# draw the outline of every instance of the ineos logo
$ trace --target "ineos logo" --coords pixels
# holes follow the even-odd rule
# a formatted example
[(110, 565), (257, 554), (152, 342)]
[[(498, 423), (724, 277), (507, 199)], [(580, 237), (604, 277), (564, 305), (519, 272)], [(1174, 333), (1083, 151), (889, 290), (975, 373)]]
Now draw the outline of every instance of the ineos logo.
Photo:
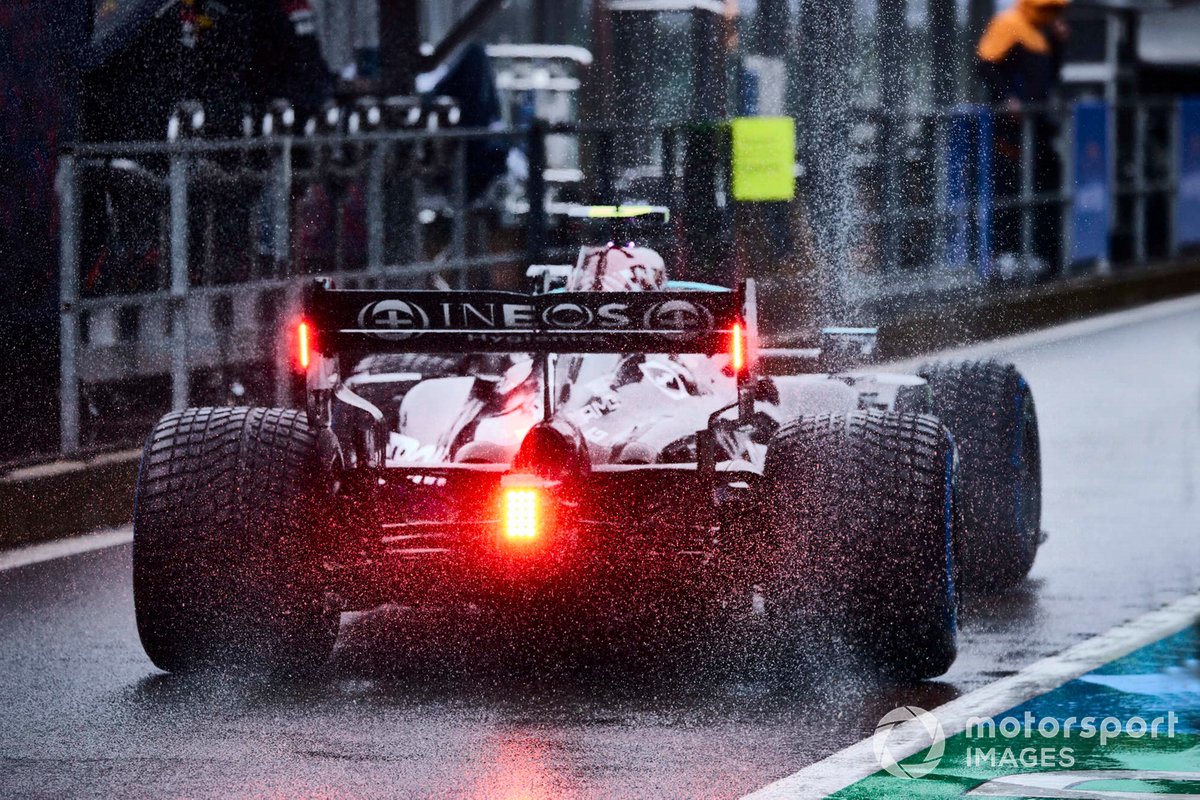
[(547, 327), (572, 329), (586, 327), (592, 323), (594, 315), (590, 309), (574, 303), (563, 303), (547, 308), (542, 315), (542, 320)]
[(398, 300), (382, 300), (367, 305), (359, 313), (358, 322), (361, 329), (374, 329), (376, 337), (392, 340), (403, 340), (419, 336), (429, 325), (429, 319), (425, 311), (415, 304)]
[(677, 331), (681, 334), (695, 333), (709, 329), (712, 325), (712, 316), (705, 308), (684, 300), (670, 300), (653, 307), (645, 315), (645, 324), (647, 329), (655, 331)]

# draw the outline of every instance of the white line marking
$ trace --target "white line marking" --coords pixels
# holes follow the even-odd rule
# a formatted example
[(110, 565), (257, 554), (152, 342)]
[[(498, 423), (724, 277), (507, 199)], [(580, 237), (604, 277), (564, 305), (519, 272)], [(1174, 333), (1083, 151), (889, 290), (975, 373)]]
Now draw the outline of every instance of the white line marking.
[(1067, 340), (1082, 338), (1122, 327), (1159, 320), (1166, 317), (1200, 311), (1200, 293), (1179, 298), (1157, 302), (1122, 311), (1090, 317), (1056, 326), (938, 351), (889, 363), (889, 368), (913, 367), (930, 359), (949, 360), (978, 357), (999, 352), (1009, 352), (1032, 349)]
[[(1184, 629), (1200, 620), (1200, 594), (1193, 594), (1030, 665), (1019, 672), (975, 690), (933, 710), (948, 737), (963, 731), (970, 717), (995, 717), (1028, 700), (1046, 693), (1105, 664)], [(828, 796), (880, 770), (880, 765), (874, 753), (871, 739), (867, 738), (746, 796), (743, 800), (815, 800)], [(906, 758), (928, 746), (928, 736), (919, 721), (913, 720), (893, 729), (888, 739), (889, 752), (898, 759)]]
[(117, 529), (61, 540), (31, 545), (6, 551), (0, 551), (0, 571), (6, 571), (29, 565), (122, 545), (132, 542), (132, 526), (128, 525)]
[(16, 469), (0, 477), (0, 483), (18, 483), (26, 481), (59, 476), (96, 467), (134, 462), (142, 455), (142, 448), (136, 448), (98, 455), (83, 461), (57, 461)]

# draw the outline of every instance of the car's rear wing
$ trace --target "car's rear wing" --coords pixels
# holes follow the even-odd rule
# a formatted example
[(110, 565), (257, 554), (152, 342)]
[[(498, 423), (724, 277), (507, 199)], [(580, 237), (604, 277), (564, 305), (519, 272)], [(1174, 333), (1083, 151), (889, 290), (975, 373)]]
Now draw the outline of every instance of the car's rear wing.
[[(338, 290), (316, 283), (305, 293), (303, 319), (311, 327), (313, 349), (327, 355), (343, 352), (394, 352), (699, 353), (729, 352), (732, 337), (744, 335), (747, 316), (753, 325), (753, 313), (746, 314), (747, 291), (559, 292), (535, 295), (497, 291)], [(752, 283), (747, 298), (753, 303)]]

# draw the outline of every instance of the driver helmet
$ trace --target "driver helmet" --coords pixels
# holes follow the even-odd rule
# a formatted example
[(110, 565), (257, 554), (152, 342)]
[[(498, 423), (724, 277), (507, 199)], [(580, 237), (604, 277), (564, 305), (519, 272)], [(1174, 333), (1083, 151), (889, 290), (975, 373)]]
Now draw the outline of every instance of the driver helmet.
[(651, 291), (664, 289), (669, 279), (663, 258), (651, 248), (632, 245), (620, 246), (610, 243), (602, 247), (582, 247), (576, 266), (568, 278), (567, 291)]

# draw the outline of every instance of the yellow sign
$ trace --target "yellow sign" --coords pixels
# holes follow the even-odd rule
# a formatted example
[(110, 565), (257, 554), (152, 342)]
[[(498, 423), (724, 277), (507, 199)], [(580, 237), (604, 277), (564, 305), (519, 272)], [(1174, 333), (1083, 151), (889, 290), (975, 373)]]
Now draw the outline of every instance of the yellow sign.
[(795, 173), (795, 120), (789, 117), (742, 117), (732, 121), (732, 175), (734, 199), (738, 201), (787, 201), (794, 199), (796, 186)]

